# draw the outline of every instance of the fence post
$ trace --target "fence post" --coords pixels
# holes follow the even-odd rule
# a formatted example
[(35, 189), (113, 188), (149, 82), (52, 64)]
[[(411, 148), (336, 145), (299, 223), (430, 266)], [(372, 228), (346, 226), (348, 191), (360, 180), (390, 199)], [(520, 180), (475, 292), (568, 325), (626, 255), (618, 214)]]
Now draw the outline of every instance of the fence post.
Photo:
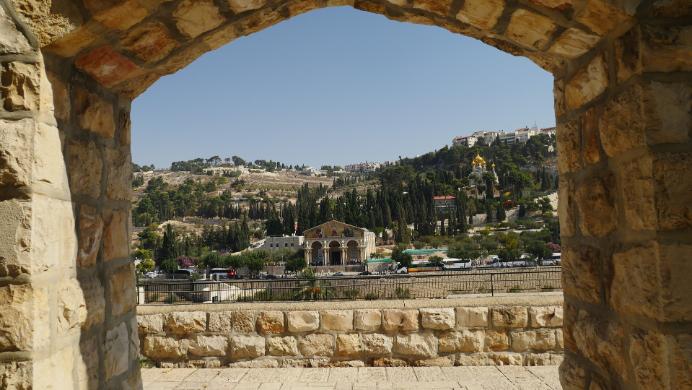
[(491, 293), (491, 296), (494, 296), (494, 288), (493, 275), (495, 274), (491, 273), (490, 274)]

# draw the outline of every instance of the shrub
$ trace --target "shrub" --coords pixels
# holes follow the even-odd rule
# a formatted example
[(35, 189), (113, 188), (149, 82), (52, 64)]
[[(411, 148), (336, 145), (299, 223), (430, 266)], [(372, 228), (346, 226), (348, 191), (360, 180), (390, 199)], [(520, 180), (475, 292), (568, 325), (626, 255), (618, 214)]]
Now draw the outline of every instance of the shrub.
[(379, 295), (378, 294), (373, 292), (370, 292), (366, 294), (364, 298), (367, 300), (375, 300), (379, 299)]
[(395, 294), (398, 299), (409, 299), (411, 296), (410, 291), (408, 288), (398, 287), (395, 290)]

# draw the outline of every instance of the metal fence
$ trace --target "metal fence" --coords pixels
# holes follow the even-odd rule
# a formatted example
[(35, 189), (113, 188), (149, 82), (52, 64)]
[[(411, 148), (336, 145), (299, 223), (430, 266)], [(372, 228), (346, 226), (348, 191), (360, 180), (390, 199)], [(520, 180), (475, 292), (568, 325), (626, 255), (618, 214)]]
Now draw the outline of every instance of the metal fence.
[(554, 291), (562, 289), (561, 278), (561, 267), (540, 267), (532, 269), (452, 271), (427, 274), (342, 277), (330, 277), (311, 279), (285, 278), (266, 280), (185, 281), (175, 280), (141, 280), (137, 282), (139, 304), (161, 304), (217, 302), (292, 301), (403, 299), (426, 298), (448, 298), (466, 294), (485, 294), (492, 295), (499, 293)]

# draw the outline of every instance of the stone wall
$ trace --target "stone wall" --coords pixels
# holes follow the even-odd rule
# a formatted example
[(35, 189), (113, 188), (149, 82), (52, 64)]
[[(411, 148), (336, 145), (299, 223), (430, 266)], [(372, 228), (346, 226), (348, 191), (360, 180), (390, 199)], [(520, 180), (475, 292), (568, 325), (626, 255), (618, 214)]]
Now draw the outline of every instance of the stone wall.
[(138, 315), (141, 355), (160, 366), (243, 367), (333, 366), (462, 365), (539, 365), (559, 364), (562, 360), (563, 340), (562, 330), (563, 316), (561, 293), (549, 296), (529, 295), (519, 299), (515, 297), (442, 300), (388, 301), (218, 305), (140, 306)]

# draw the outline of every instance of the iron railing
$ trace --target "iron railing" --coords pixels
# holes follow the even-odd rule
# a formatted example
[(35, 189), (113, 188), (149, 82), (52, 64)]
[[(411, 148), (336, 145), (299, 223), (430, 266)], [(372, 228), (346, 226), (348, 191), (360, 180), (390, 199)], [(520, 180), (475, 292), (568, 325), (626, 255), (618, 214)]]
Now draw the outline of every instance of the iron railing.
[(402, 275), (339, 277), (328, 277), (312, 279), (286, 278), (263, 280), (184, 281), (176, 280), (139, 280), (137, 284), (139, 304), (166, 304), (179, 303), (281, 301), (379, 299), (447, 298), (468, 294), (481, 294), (494, 295), (499, 293), (554, 291), (562, 289), (561, 276), (561, 267), (539, 267), (526, 269), (454, 271)]

